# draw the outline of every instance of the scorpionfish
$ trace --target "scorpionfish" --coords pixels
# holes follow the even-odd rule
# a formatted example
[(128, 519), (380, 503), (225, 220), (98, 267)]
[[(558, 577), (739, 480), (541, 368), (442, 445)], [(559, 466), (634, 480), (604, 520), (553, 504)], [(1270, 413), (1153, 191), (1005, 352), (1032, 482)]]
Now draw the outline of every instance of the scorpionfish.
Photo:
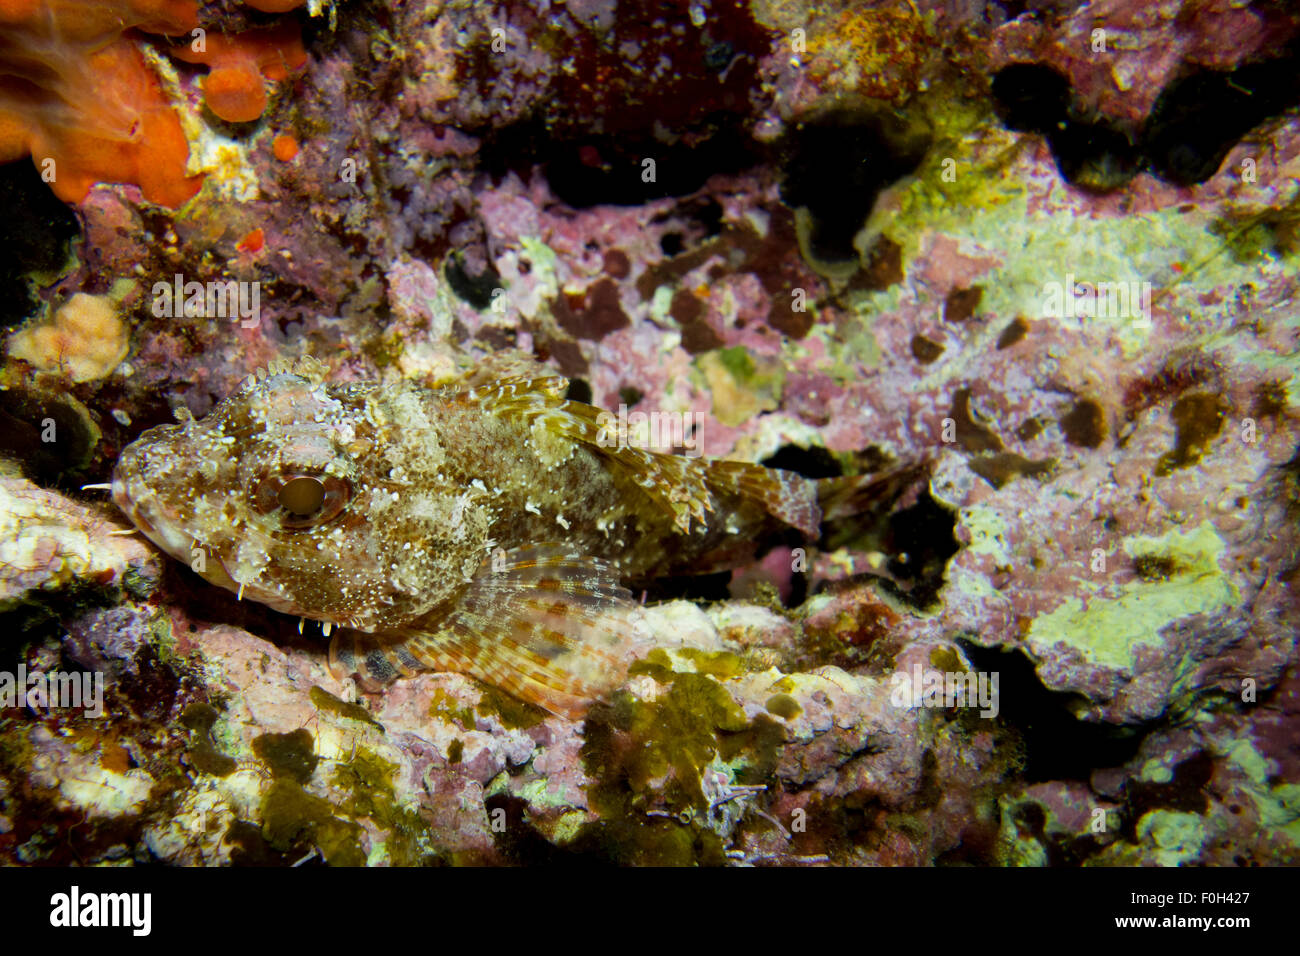
[(410, 382), (325, 384), (322, 366), (310, 359), (273, 365), (201, 418), (150, 429), (122, 451), (112, 477), (112, 500), (155, 545), (195, 568), (205, 579), (284, 613), (318, 621), (331, 640), (329, 658), (334, 673), (383, 683), (424, 669), (466, 673), (559, 715), (580, 719), (591, 702), (622, 683), (629, 661), (648, 648), (642, 609), (623, 585), (661, 575), (710, 573), (748, 561), (764, 536), (790, 528), (815, 536), (828, 499), (878, 498), (882, 479), (856, 489), (750, 463), (662, 454), (609, 442), (598, 407), (564, 399), (567, 380), (545, 370), (502, 377), (473, 373), (439, 388)]

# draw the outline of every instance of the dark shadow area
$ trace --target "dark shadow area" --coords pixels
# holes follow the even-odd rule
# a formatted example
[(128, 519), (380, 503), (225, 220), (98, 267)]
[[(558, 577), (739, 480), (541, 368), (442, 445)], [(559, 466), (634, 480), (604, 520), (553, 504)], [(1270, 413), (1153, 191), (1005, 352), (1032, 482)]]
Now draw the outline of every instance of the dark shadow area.
[(960, 547), (955, 535), (956, 514), (938, 503), (926, 489), (921, 493), (914, 505), (888, 515), (882, 550), (889, 556), (888, 571), (904, 589), (899, 595), (916, 607), (927, 607), (935, 601), (944, 583), (947, 563)]
[(1228, 154), (1250, 130), (1300, 104), (1300, 46), (1294, 43), (1279, 56), (1262, 62), (1245, 64), (1231, 71), (1198, 70), (1174, 81), (1161, 93), (1141, 130), (1128, 130), (1103, 118), (1084, 115), (1072, 97), (1069, 80), (1055, 69), (1041, 64), (1012, 64), (997, 72), (991, 86), (996, 114), (1007, 129), (1045, 135), (1062, 176), (1074, 186), (1096, 192), (1117, 190), (1144, 169), (1179, 187), (1205, 182), (1219, 170)]
[(791, 208), (807, 207), (813, 221), (808, 243), (810, 253), (824, 262), (843, 262), (859, 258), (852, 240), (865, 223), (882, 189), (917, 169), (930, 143), (929, 133), (921, 124), (898, 114), (851, 107), (840, 107), (799, 123), (787, 137), (781, 198)]
[(1170, 85), (1159, 97), (1145, 126), (1144, 145), (1153, 171), (1167, 181), (1186, 186), (1206, 181), (1217, 172), (1229, 152), (1252, 128), (1300, 103), (1300, 55), (1293, 51), (1279, 59), (1241, 67), (1231, 72), (1211, 71), (1196, 72)]
[(828, 450), (821, 446), (805, 447), (793, 444), (788, 444), (783, 446), (772, 455), (760, 462), (767, 467), (794, 472), (810, 479), (817, 479), (840, 476), (844, 472), (836, 458)]
[(74, 212), (53, 194), (29, 157), (0, 165), (0, 246), (6, 253), (0, 260), (0, 330), (16, 327), (37, 311), (39, 302), (29, 281), (31, 273), (53, 273), (63, 267), (68, 257), (70, 240), (80, 233), (80, 224)]
[(486, 262), (481, 272), (473, 275), (467, 267), (460, 251), (453, 251), (446, 259), (443, 271), (448, 284), (455, 295), (481, 312), (492, 304), (494, 290), (501, 286), (501, 278), (490, 262)]
[(553, 194), (571, 208), (583, 209), (598, 205), (638, 206), (653, 200), (689, 195), (699, 190), (712, 175), (739, 173), (764, 161), (761, 150), (741, 124), (740, 117), (724, 114), (713, 117), (700, 129), (667, 144), (655, 138), (651, 130), (557, 140), (548, 127), (536, 121), (525, 121), (487, 134), (480, 152), (481, 168), (497, 179), (512, 170), (527, 182), (534, 166), (539, 166)]
[(1079, 695), (1049, 690), (1041, 681), (1031, 660), (1019, 649), (986, 648), (959, 637), (958, 641), (976, 671), (999, 673), (999, 720), (1017, 730), (1021, 736), (1024, 748), (1023, 779), (1028, 783), (1056, 780), (1073, 780), (1087, 783), (1094, 770), (1122, 765), (1135, 755), (1148, 727), (1125, 727), (1077, 719), (1069, 709), (1070, 703), (1082, 700)]

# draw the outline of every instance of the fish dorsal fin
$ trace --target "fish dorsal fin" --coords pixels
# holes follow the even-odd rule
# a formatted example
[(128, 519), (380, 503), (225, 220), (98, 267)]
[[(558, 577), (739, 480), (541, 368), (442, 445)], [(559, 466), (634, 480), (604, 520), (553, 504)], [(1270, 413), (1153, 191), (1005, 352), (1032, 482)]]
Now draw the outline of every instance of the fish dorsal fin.
[(683, 534), (691, 533), (692, 521), (707, 527), (708, 515), (717, 509), (716, 492), (739, 496), (760, 503), (769, 514), (809, 535), (817, 535), (821, 519), (816, 484), (796, 474), (741, 461), (708, 460), (654, 452), (619, 442), (612, 413), (591, 405), (563, 400), (566, 381), (558, 376), (509, 378), (469, 391), (469, 396), (489, 409), (522, 417), (535, 430), (541, 430), (556, 438), (580, 444), (597, 453), (668, 515)]
[(690, 534), (692, 520), (706, 527), (708, 515), (718, 509), (717, 493), (733, 495), (759, 503), (771, 515), (811, 536), (818, 533), (821, 518), (815, 484), (796, 473), (772, 469), (750, 462), (700, 458), (656, 452), (620, 444), (609, 423), (613, 415), (599, 408), (573, 402), (561, 402), (561, 413), (540, 418), (549, 427), (601, 454), (610, 466), (620, 470), (657, 505), (672, 516), (679, 531)]
[(494, 380), (489, 383), (467, 385), (466, 389), (471, 397), (489, 410), (500, 410), (539, 411), (565, 404), (564, 395), (568, 386), (567, 380), (557, 375), (541, 375), (537, 376), (513, 376)]
[(451, 670), (468, 674), (557, 714), (579, 720), (593, 700), (606, 694), (624, 681), (628, 664), (650, 645), (640, 608), (619, 584), (612, 565), (558, 544), (502, 551), (486, 561), (456, 605), (440, 619), (394, 636), (373, 636), (347, 630), (335, 636), (330, 649), (331, 668), (341, 674), (360, 673), (382, 682), (421, 670)]
[(489, 388), (473, 389), (470, 395), (489, 409), (521, 417), (535, 431), (545, 432), (551, 437), (579, 444), (600, 455), (609, 466), (621, 472), (631, 485), (640, 489), (654, 504), (668, 514), (682, 533), (690, 533), (692, 520), (704, 525), (715, 506), (708, 479), (708, 463), (682, 456), (657, 453), (619, 443), (615, 428), (610, 426), (611, 413), (597, 407), (563, 399), (567, 381), (561, 377), (521, 378), (498, 381)]

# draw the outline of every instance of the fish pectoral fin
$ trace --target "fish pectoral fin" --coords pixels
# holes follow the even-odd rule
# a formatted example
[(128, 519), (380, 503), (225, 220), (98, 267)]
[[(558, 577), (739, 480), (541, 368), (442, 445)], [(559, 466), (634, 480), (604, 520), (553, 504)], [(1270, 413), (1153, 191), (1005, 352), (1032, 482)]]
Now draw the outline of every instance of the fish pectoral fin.
[(374, 635), (341, 628), (332, 635), (329, 650), (329, 670), (339, 680), (357, 674), (368, 684), (385, 684), (403, 676), (409, 676), (429, 668), (412, 656), (406, 646), (407, 637), (403, 635)]
[(514, 549), (485, 562), (453, 610), (427, 628), (391, 638), (351, 633), (331, 645), (331, 665), (386, 681), (416, 670), (451, 670), (467, 674), (559, 715), (580, 720), (590, 703), (624, 682), (628, 664), (650, 644), (643, 622), (641, 608), (619, 584), (612, 565), (560, 545)]

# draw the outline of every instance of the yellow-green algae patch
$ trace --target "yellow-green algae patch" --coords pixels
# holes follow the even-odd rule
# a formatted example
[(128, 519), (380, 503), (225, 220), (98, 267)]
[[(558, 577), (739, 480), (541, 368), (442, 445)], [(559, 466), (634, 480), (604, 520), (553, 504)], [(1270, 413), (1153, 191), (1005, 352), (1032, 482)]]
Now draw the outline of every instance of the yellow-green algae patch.
[(270, 847), (281, 853), (310, 846), (318, 848), (329, 865), (362, 866), (367, 860), (359, 842), (362, 831), (358, 824), (335, 816), (333, 806), (325, 799), (308, 793), (303, 786), (312, 776), (319, 759), (315, 753), (311, 734), (303, 728), (289, 733), (260, 735), (252, 741), (254, 751), (271, 772), (273, 781), (261, 801), (261, 835)]
[(521, 701), (514, 697), (487, 684), (479, 682), (476, 686), (479, 693), (479, 700), (475, 706), (460, 702), (451, 694), (440, 688), (433, 691), (428, 712), (430, 716), (440, 721), (457, 724), (467, 730), (474, 730), (478, 725), (479, 719), (493, 719), (506, 729), (527, 729), (544, 721), (548, 715), (540, 708)]
[(994, 587), (986, 575), (978, 571), (959, 565), (950, 567), (947, 571), (947, 579), (949, 587), (967, 596), (982, 599), (997, 598), (1001, 600), (1006, 600), (1005, 596)]
[(505, 729), (526, 729), (543, 722), (548, 716), (546, 712), (540, 708), (520, 700), (490, 685), (479, 683), (480, 698), (476, 711), (479, 716), (496, 718)]
[(819, 362), (819, 370), (830, 376), (838, 386), (846, 386), (861, 380), (862, 370), (877, 367), (883, 353), (870, 327), (871, 320), (875, 315), (901, 309), (903, 292), (900, 284), (859, 301), (855, 307), (859, 321), (840, 324), (822, 323), (815, 325), (803, 342), (817, 344), (825, 358)]
[(301, 728), (285, 734), (266, 733), (252, 739), (253, 750), (258, 757), (270, 770), (274, 779), (290, 779), (305, 785), (311, 778), (319, 761), (311, 733)]
[[(936, 143), (915, 177), (886, 192), (858, 240), (860, 249), (882, 231), (902, 246), (904, 263), (914, 262), (931, 235), (960, 236), (963, 254), (1001, 258), (981, 282), (985, 291), (981, 311), (1036, 320), (1044, 317), (1047, 283), (1090, 282), (1122, 283), (1151, 281), (1156, 298), (1167, 288), (1176, 290), (1186, 312), (1198, 308), (1195, 297), (1225, 285), (1263, 281), (1258, 273), (1284, 273), (1287, 264), (1271, 261), (1240, 266), (1226, 252), (1225, 243), (1201, 218), (1184, 214), (1177, 205), (1139, 215), (1089, 218), (1077, 215), (1069, 203), (1069, 186), (1056, 179), (1047, 197), (1032, 201), (1024, 180), (1034, 175), (1025, 138), (983, 128), (965, 132), (973, 116), (946, 117), (941, 108), (930, 115), (937, 128)], [(1070, 327), (1101, 323), (1111, 324), (1125, 356), (1137, 356), (1146, 345), (1151, 329), (1132, 315), (1046, 319)], [(903, 285), (864, 295), (854, 304), (862, 318), (899, 308), (914, 290)], [(1170, 250), (1176, 250), (1182, 274), (1171, 273)], [(950, 177), (941, 175), (944, 160), (954, 160)], [(1046, 266), (1052, 263), (1068, 263), (1068, 269)], [(1217, 335), (1207, 324), (1208, 338)]]
[(432, 863), (442, 859), (433, 842), (429, 826), (413, 805), (403, 805), (398, 799), (394, 784), (399, 770), (398, 765), (365, 748), (358, 748), (350, 760), (337, 764), (332, 775), (332, 783), (349, 794), (338, 807), (345, 815), (355, 820), (367, 818), (387, 834), (383, 842), (372, 848), (368, 861), (372, 864), (384, 861), (401, 866)]
[(723, 680), (738, 676), (743, 670), (742, 660), (739, 656), (728, 651), (704, 651), (696, 648), (685, 647), (678, 649), (678, 654), (694, 664), (695, 672)]
[(696, 360), (696, 365), (706, 384), (713, 400), (713, 414), (723, 425), (736, 426), (748, 421), (762, 412), (772, 411), (780, 406), (786, 373), (785, 364), (778, 359), (762, 356), (752, 356), (742, 345), (731, 348), (706, 352)]
[[(357, 747), (347, 760), (334, 763), (330, 781), (343, 795), (336, 804), (305, 789), (320, 758), (313, 752), (311, 735), (302, 729), (286, 734), (264, 734), (253, 740), (254, 750), (272, 772), (273, 781), (261, 800), (261, 835), (269, 846), (280, 853), (299, 852), (316, 846), (330, 865), (355, 866), (388, 862), (401, 866), (433, 862), (439, 858), (426, 823), (414, 808), (400, 804), (394, 788), (398, 765), (363, 747)], [(387, 833), (367, 854), (362, 845), (364, 831), (358, 820), (369, 819), (377, 829)]]
[(1261, 787), (1248, 791), (1258, 810), (1263, 826), (1280, 835), (1294, 846), (1300, 848), (1300, 784), (1288, 783), (1280, 783), (1269, 788)]
[(580, 810), (571, 810), (561, 815), (551, 829), (551, 841), (558, 846), (564, 846), (573, 842), (587, 823), (587, 812)]
[[(642, 745), (629, 766), (634, 788), (640, 789), (671, 771), (681, 791), (676, 809), (684, 810), (688, 805), (704, 810), (708, 804), (701, 788), (701, 771), (718, 753), (724, 741), (746, 729), (749, 725), (742, 710), (720, 684), (701, 674), (675, 674), (669, 690), (650, 705), (627, 698), (616, 701), (616, 726)], [(733, 749), (729, 756), (739, 755)]]
[(787, 720), (794, 719), (802, 713), (802, 708), (794, 698), (788, 694), (781, 693), (772, 696), (766, 701), (765, 708), (768, 712)]
[(1270, 779), (1275, 772), (1276, 764), (1260, 753), (1248, 739), (1238, 738), (1230, 742), (1227, 757), (1248, 776), (1249, 784), (1243, 788), (1255, 804), (1263, 827), (1280, 836), (1294, 846), (1300, 847), (1300, 784), (1280, 782), (1270, 785)]
[[(518, 791), (517, 796), (524, 800), (532, 810), (555, 809), (571, 810), (574, 806), (569, 798), (567, 788), (563, 785), (552, 786), (547, 778), (543, 777), (525, 783)], [(510, 775), (509, 771), (501, 771), (487, 786), (484, 791), (485, 797), (511, 793), (509, 785)]]
[[(720, 837), (705, 824), (710, 805), (702, 784), (705, 770), (742, 783), (760, 783), (769, 778), (786, 733), (774, 719), (762, 714), (751, 720), (712, 673), (724, 679), (741, 671), (741, 661), (735, 654), (656, 649), (631, 667), (631, 675), (647, 675), (668, 688), (645, 701), (621, 689), (588, 715), (581, 754), (585, 771), (592, 781), (587, 788), (589, 804), (601, 819), (580, 827), (575, 846), (616, 862), (665, 865), (716, 864), (724, 862)], [(646, 811), (659, 806), (672, 815), (674, 823)]]
[(511, 303), (521, 314), (530, 319), (543, 318), (553, 325), (554, 321), (547, 304), (559, 295), (561, 286), (558, 274), (559, 256), (540, 238), (524, 236), (520, 240), (521, 250), (511, 250), (506, 253), (508, 271), (520, 273), (519, 260), (527, 260), (530, 281), (521, 288), (511, 290)]
[(357, 704), (346, 702), (317, 686), (313, 686), (309, 692), (309, 698), (317, 710), (333, 713), (343, 718), (369, 724), (383, 731), (383, 727), (371, 714), (367, 709)]
[(428, 711), (429, 716), (441, 721), (456, 723), (468, 730), (475, 728), (476, 724), (474, 709), (458, 701), (450, 694), (439, 687), (431, 695)]
[(219, 712), (209, 704), (196, 701), (185, 708), (179, 722), (191, 732), (191, 739), (186, 752), (190, 762), (198, 771), (219, 777), (228, 776), (237, 769), (237, 761), (221, 751), (215, 746), (211, 735), (212, 729), (219, 719)]
[(1206, 837), (1205, 824), (1201, 816), (1193, 813), (1164, 810), (1155, 810), (1142, 817), (1137, 826), (1137, 836), (1140, 842), (1154, 844), (1156, 861), (1162, 866), (1177, 866), (1194, 862), (1201, 854)]
[(151, 616), (147, 623), (146, 630), (149, 642), (157, 654), (161, 663), (175, 666), (183, 662), (176, 652), (176, 639), (173, 633), (170, 619), (162, 611)]
[(1210, 614), (1238, 603), (1239, 591), (1224, 574), (1218, 562), (1226, 546), (1209, 521), (1190, 531), (1172, 531), (1160, 537), (1136, 536), (1125, 540), (1122, 547), (1132, 557), (1149, 566), (1154, 559), (1169, 569), (1169, 575), (1133, 581), (1120, 588), (1117, 598), (1094, 595), (1086, 604), (1073, 596), (1053, 611), (1035, 618), (1025, 639), (1040, 655), (1053, 645), (1066, 644), (1080, 651), (1088, 662), (1116, 669), (1132, 671), (1135, 665), (1135, 649), (1140, 646), (1162, 646), (1158, 631), (1174, 621), (1195, 613)]
[(966, 549), (973, 554), (985, 554), (993, 557), (999, 565), (1008, 565), (1012, 562), (1007, 549), (1007, 533), (1006, 524), (999, 509), (983, 505), (976, 505), (965, 509), (961, 513), (961, 524), (970, 532), (971, 540)]
[(330, 865), (360, 866), (365, 864), (367, 858), (360, 846), (361, 827), (357, 823), (340, 819), (333, 814), (333, 807), (327, 800), (307, 793), (300, 785), (290, 779), (279, 779), (272, 784), (262, 802), (262, 835), (271, 847), (284, 854), (293, 846), (303, 843), (318, 847)]
[(1013, 867), (1046, 867), (1049, 863), (1047, 851), (1043, 844), (1030, 833), (1024, 832), (1017, 825), (1011, 808), (1003, 806), (998, 854), (999, 862), (1003, 865)]

